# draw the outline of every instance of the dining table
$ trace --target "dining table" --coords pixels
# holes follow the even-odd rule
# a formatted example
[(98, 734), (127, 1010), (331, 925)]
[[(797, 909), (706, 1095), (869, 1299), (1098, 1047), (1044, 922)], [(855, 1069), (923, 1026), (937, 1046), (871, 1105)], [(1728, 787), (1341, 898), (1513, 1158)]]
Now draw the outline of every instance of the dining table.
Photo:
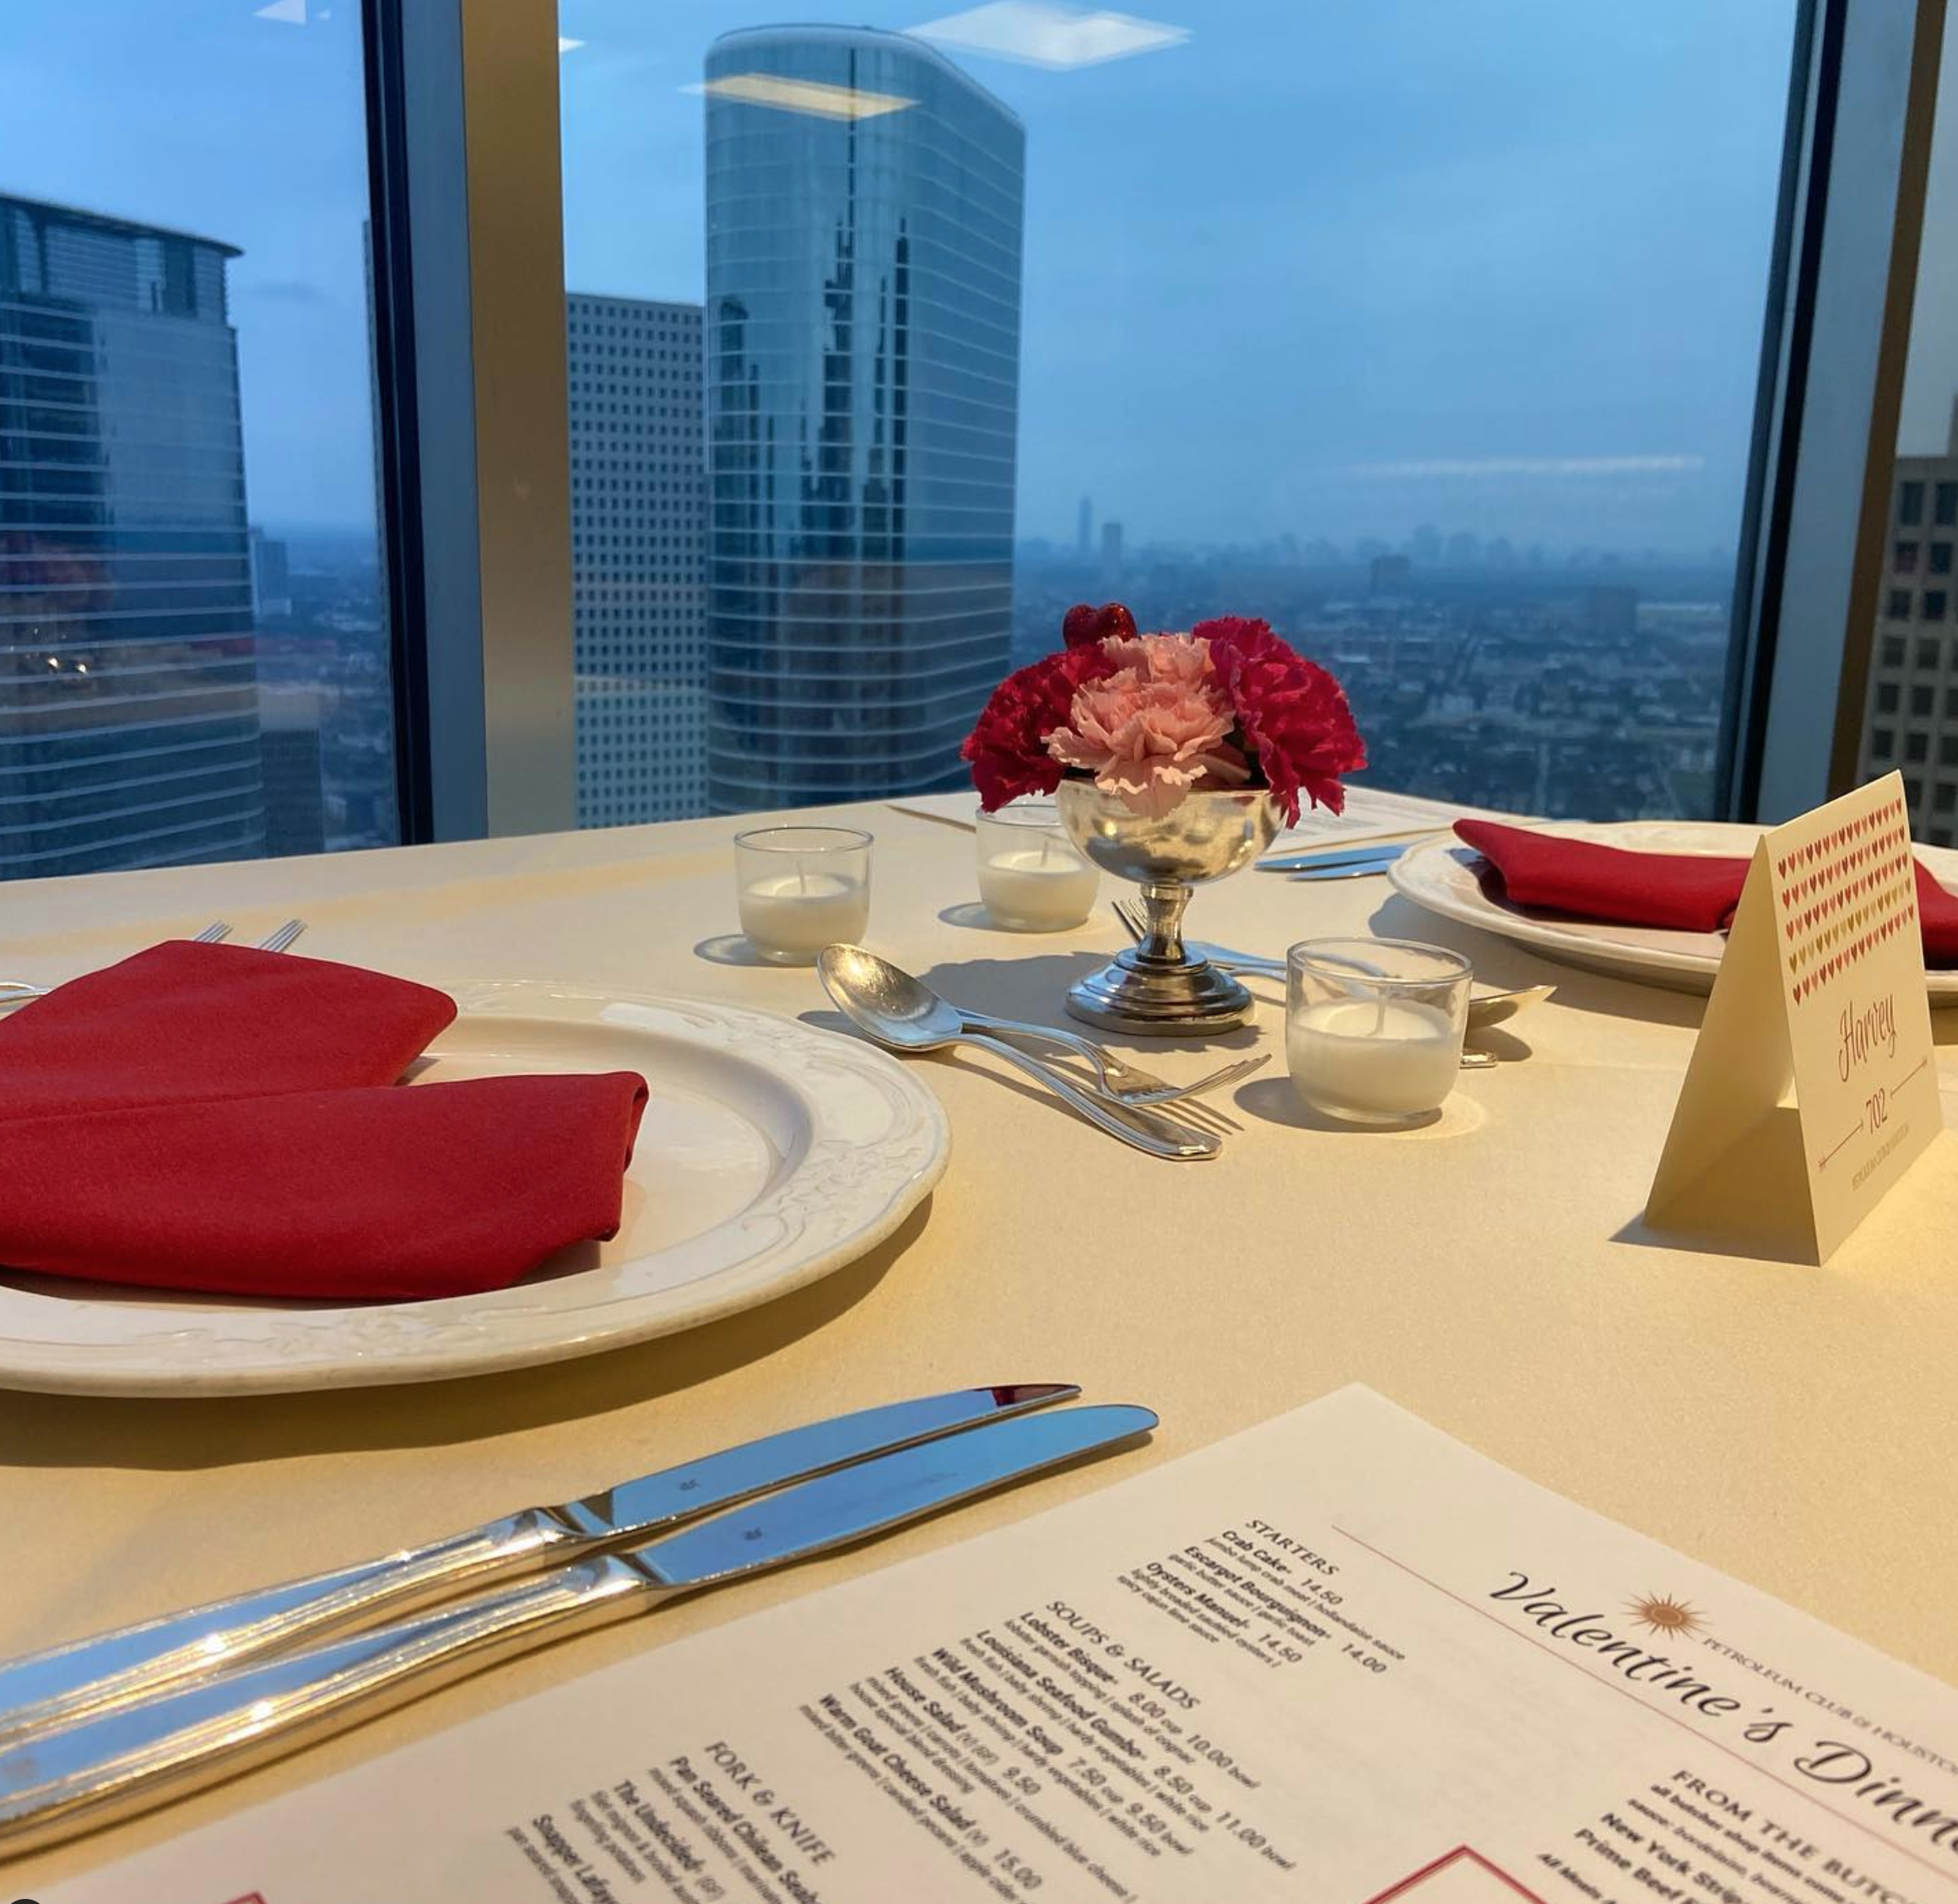
[[(986, 1052), (963, 1049), (906, 1060), (942, 1102), (952, 1135), (949, 1166), (930, 1197), (868, 1255), (773, 1301), (640, 1344), (460, 1379), (268, 1394), (148, 1398), (0, 1391), (0, 1654), (9, 1655), (439, 1535), (852, 1406), (976, 1383), (1072, 1381), (1092, 1400), (1145, 1403), (1162, 1420), (1148, 1445), (939, 1516), (891, 1536), (535, 1652), (166, 1809), (29, 1857), (0, 1874), (0, 1897), (40, 1896), (67, 1877), (625, 1658), (1061, 1503), (1359, 1381), (1506, 1466), (1949, 1681), (1958, 1682), (1958, 1528), (1947, 1485), (1958, 1463), (1958, 1145), (1944, 1135), (1824, 1268), (1804, 1261), (1768, 1210), (1745, 1237), (1658, 1233), (1642, 1215), (1706, 1000), (1556, 965), (1518, 944), (1424, 912), (1377, 877), (1302, 883), (1250, 872), (1198, 890), (1187, 923), (1194, 936), (1272, 953), (1323, 934), (1412, 937), (1468, 953), (1479, 985), (1555, 984), (1555, 995), (1476, 1041), (1496, 1062), (1463, 1073), (1437, 1119), (1406, 1131), (1356, 1128), (1302, 1109), (1284, 1073), (1283, 986), (1254, 978), (1255, 1024), (1209, 1040), (1111, 1041), (1127, 1056), (1180, 1080), (1260, 1050), (1273, 1062), (1214, 1101), (1240, 1125), (1214, 1160), (1166, 1163), (1118, 1145)], [(875, 836), (868, 945), (969, 1008), (1063, 1025), (1067, 987), (1124, 944), (1110, 879), (1084, 924), (1043, 934), (995, 930), (978, 902), (970, 793), (753, 816), (113, 874), (9, 885), (0, 916), (0, 973), (51, 983), (223, 917), (250, 944), (290, 916), (307, 922), (298, 951), (446, 987), (519, 977), (734, 1004), (851, 1034), (808, 968), (761, 963), (738, 933), (732, 838), (773, 819), (859, 827)], [(1446, 828), (1457, 809), (1353, 788), (1352, 824)], [(1934, 1014), (1942, 1095), (1958, 1089), (1958, 1012)]]

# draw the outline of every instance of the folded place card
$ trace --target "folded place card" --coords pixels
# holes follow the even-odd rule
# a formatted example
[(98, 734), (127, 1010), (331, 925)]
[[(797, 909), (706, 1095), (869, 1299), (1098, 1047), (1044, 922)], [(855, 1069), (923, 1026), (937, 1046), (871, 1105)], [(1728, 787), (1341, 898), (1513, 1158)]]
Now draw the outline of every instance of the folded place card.
[(1896, 773), (1769, 831), (1757, 845), (1645, 1212), (1652, 1227), (1772, 1222), (1792, 1208), (1800, 1213), (1816, 1261), (1825, 1261), (1935, 1137), (1942, 1123), (1917, 912), (1916, 877), (1901, 776)]

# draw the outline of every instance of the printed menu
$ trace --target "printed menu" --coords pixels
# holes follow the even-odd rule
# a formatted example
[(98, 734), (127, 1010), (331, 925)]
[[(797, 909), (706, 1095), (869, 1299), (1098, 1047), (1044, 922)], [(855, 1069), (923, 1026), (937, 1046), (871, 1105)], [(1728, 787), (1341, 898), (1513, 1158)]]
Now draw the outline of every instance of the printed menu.
[(6, 1880), (54, 1904), (857, 1904), (1003, 1900), (1009, 1904), (1923, 1904), (1958, 1900), (1958, 1695), (1759, 1593), (1536, 1487), (1360, 1388), (1349, 1388), (1202, 1452), (1155, 1465), (1058, 1509), (664, 1647), (650, 1614), (644, 1654), (44, 1892), (16, 1865)]

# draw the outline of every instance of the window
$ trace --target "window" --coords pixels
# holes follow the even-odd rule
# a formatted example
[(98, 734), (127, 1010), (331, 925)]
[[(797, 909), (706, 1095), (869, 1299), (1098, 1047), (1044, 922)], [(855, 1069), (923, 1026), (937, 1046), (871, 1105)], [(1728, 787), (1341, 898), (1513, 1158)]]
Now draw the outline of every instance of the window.
[(1958, 523), (1958, 481), (1940, 481), (1935, 484), (1934, 502), (1934, 522), (1939, 527), (1950, 527)]
[(1907, 762), (1914, 764), (1924, 762), (1928, 757), (1928, 741), (1926, 734), (1912, 733), (1906, 735), (1905, 758)]
[(8, 160), (0, 189), (0, 879), (385, 843), (398, 837), (389, 660), (379, 566), (364, 225), (369, 206), (360, 8), (313, 8), (302, 30), (285, 8), (240, 8), (187, 23), (182, 5), (9, 8), (0, 91)]
[(1880, 683), (1876, 690), (1876, 708), (1880, 713), (1893, 714), (1898, 711), (1900, 690), (1896, 683)]
[(1902, 526), (1917, 526), (1923, 522), (1925, 485), (1921, 480), (1907, 480), (1900, 484), (1897, 520)]
[[(1531, 0), (1511, 11), (1371, 9), (1178, 0), (1118, 14), (1132, 57), (1096, 64), (1067, 37), (1025, 40), (1059, 8), (857, 4), (849, 28), (782, 29), (776, 0), (681, 8), (560, 0), (566, 295), (692, 315), (685, 387), (703, 437), (639, 444), (574, 428), (573, 465), (602, 453), (691, 470), (678, 548), (580, 552), (580, 707), (599, 691), (595, 587), (684, 594), (685, 624), (648, 624), (616, 665), (625, 724), (580, 723), (581, 755), (675, 750), (703, 803), (718, 812), (965, 785), (956, 748), (985, 694), (1009, 667), (1053, 650), (1071, 603), (1125, 598), (1147, 627), (1183, 627), (1220, 612), (1258, 614), (1342, 677), (1368, 738), (1371, 783), (1490, 805), (1594, 817), (1710, 809), (1795, 20), (1795, 0), (1732, 9), (1666, 0), (1617, 11)], [(574, 392), (610, 391), (632, 366), (572, 337)], [(1517, 203), (1491, 179), (1563, 181)], [(1681, 141), (1679, 127), (1716, 123), (1717, 142)], [(689, 711), (660, 730), (654, 705)]]
[(1933, 809), (1934, 812), (1948, 814), (1958, 809), (1958, 782), (1941, 782), (1934, 786)]
[(1915, 663), (1917, 669), (1923, 671), (1935, 670), (1939, 664), (1939, 644), (1934, 638), (1921, 638), (1916, 642)]
[(1915, 685), (1910, 690), (1910, 711), (1912, 717), (1923, 717), (1930, 716), (1934, 711), (1935, 690), (1928, 685)]
[(1939, 736), (1938, 744), (1938, 760), (1940, 766), (1958, 766), (1958, 733), (1947, 733)]
[(1918, 566), (1919, 544), (1916, 540), (1905, 539), (1896, 542), (1893, 550), (1893, 567), (1898, 573), (1912, 573)]
[(1912, 596), (1908, 589), (1892, 589), (1888, 592), (1886, 600), (1886, 614), (1891, 619), (1909, 619), (1911, 614)]
[(1906, 662), (1907, 645), (1904, 638), (1897, 636), (1889, 636), (1883, 638), (1880, 649), (1880, 660), (1883, 666), (1894, 668), (1904, 667)]
[(1926, 591), (1922, 598), (1922, 619), (1928, 621), (1939, 621), (1946, 618), (1948, 596), (1944, 591)]
[(1895, 744), (1894, 729), (1877, 727), (1872, 733), (1872, 755), (1878, 761), (1888, 761), (1893, 757)]
[(1945, 542), (1934, 542), (1928, 545), (1928, 570), (1931, 574), (1938, 576), (1950, 576), (1952, 572), (1952, 544)]

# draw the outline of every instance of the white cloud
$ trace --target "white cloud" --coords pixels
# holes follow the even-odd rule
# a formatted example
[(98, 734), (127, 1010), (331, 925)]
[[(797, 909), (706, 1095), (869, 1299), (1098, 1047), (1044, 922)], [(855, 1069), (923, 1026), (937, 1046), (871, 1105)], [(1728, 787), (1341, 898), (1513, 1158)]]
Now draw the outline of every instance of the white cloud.
[(586, 42), (577, 39), (560, 36), (558, 42), (558, 50), (560, 56), (584, 46)]
[(1505, 457), (1423, 460), (1362, 463), (1354, 466), (1354, 473), (1363, 477), (1397, 479), (1521, 477), (1574, 477), (1693, 473), (1705, 468), (1704, 457), (1684, 454), (1554, 457)]
[(1104, 62), (1180, 44), (1191, 37), (1187, 30), (1108, 11), (1091, 11), (1041, 0), (991, 0), (986, 3), (910, 30), (914, 35), (976, 53), (1053, 68), (1068, 68)]

